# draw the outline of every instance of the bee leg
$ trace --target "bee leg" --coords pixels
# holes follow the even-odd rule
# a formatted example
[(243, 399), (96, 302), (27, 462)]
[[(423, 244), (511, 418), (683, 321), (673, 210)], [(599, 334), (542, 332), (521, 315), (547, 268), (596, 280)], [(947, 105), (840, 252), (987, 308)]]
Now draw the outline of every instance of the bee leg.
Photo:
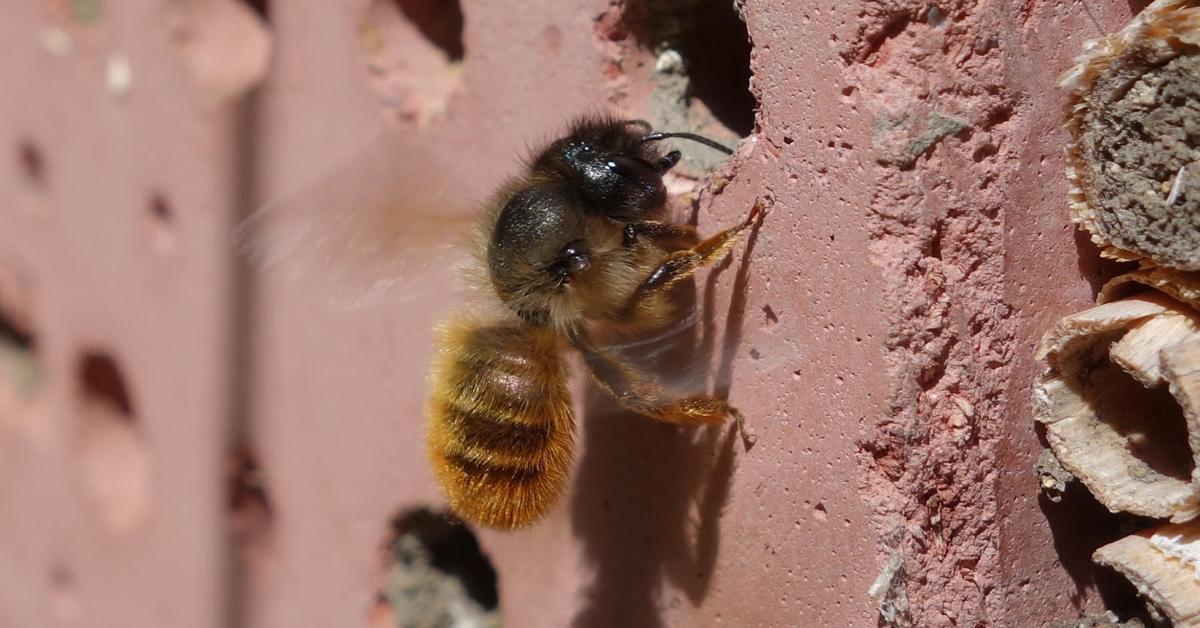
[[(635, 310), (642, 301), (653, 294), (667, 290), (679, 282), (688, 278), (699, 268), (714, 263), (723, 257), (733, 246), (741, 234), (764, 216), (766, 211), (761, 203), (756, 203), (744, 221), (738, 225), (720, 232), (702, 241), (691, 248), (670, 253), (639, 286), (625, 306), (626, 313)], [(628, 226), (626, 232), (628, 237)]]
[(705, 425), (722, 423), (727, 417), (732, 417), (743, 442), (744, 447), (747, 451), (755, 444), (757, 437), (747, 429), (744, 414), (723, 400), (712, 396), (698, 395), (678, 400), (668, 405), (645, 408), (637, 411), (643, 414), (664, 422), (691, 425)]
[(693, 227), (655, 221), (642, 221), (625, 224), (623, 242), (625, 246), (632, 246), (641, 239), (648, 239), (664, 247), (672, 250), (685, 249), (695, 246), (701, 240)]
[(665, 173), (675, 166), (680, 160), (682, 155), (680, 151), (676, 150), (673, 150), (668, 153), (655, 164), (660, 173)]
[(746, 451), (755, 444), (757, 438), (746, 426), (745, 417), (741, 412), (722, 399), (706, 395), (695, 395), (663, 404), (658, 404), (649, 399), (628, 397), (618, 397), (618, 401), (626, 408), (648, 417), (668, 423), (687, 425), (713, 425), (721, 423), (728, 417), (732, 417)]
[(744, 415), (726, 401), (710, 395), (694, 395), (676, 399), (664, 399), (663, 387), (653, 376), (640, 372), (617, 357), (605, 353), (593, 347), (580, 335), (574, 342), (599, 385), (607, 390), (624, 408), (651, 418), (668, 423), (687, 425), (713, 425), (721, 423), (729, 417), (734, 419), (745, 449), (752, 447), (756, 439), (746, 428)]

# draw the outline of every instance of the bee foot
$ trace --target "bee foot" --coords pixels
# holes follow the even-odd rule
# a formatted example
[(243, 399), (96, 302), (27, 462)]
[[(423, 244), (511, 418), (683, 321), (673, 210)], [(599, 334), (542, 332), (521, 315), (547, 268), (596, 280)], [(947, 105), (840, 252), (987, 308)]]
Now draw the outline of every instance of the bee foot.
[(757, 435), (747, 428), (744, 416), (741, 412), (731, 408), (730, 411), (735, 420), (735, 425), (743, 444), (744, 451), (748, 451), (757, 443)]
[(757, 441), (757, 435), (747, 430), (741, 430), (741, 437), (743, 444), (744, 451), (748, 451), (753, 448)]
[(758, 198), (743, 223), (743, 228), (750, 227), (757, 223), (761, 223), (771, 209), (772, 203), (762, 198)]

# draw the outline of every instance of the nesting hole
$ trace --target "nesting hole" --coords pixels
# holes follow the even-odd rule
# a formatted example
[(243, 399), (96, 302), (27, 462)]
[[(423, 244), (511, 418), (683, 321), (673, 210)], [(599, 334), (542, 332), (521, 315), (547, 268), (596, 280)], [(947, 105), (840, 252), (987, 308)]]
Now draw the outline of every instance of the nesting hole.
[(382, 100), (390, 114), (401, 121), (422, 125), (443, 112), (460, 84), (465, 48), (463, 40), (464, 16), (458, 0), (371, 0), (366, 7), (360, 26), (361, 41), (365, 55), (371, 88)]
[(86, 405), (101, 407), (124, 422), (133, 422), (133, 406), (121, 370), (113, 358), (106, 353), (96, 352), (88, 352), (81, 361), (79, 373)]
[(753, 130), (756, 101), (749, 89), (751, 77), (750, 63), (751, 45), (745, 24), (736, 13), (732, 2), (709, 2), (697, 11), (690, 35), (684, 42), (682, 48), (685, 55), (693, 96), (704, 104), (721, 123), (741, 137), (747, 137)]
[(161, 194), (153, 194), (150, 199), (147, 209), (146, 226), (151, 245), (157, 252), (165, 254), (171, 252), (175, 246), (174, 227), (175, 217), (173, 209), (166, 197)]
[(75, 624), (82, 620), (82, 609), (78, 595), (78, 585), (73, 571), (66, 565), (62, 563), (54, 563), (50, 569), (48, 576), (48, 582), (50, 605), (55, 618), (63, 625)]
[(95, 507), (102, 521), (115, 531), (126, 532), (137, 528), (145, 521), (150, 509), (150, 457), (141, 436), (134, 404), (121, 367), (108, 352), (93, 350), (84, 353), (79, 360), (77, 369), (78, 389), (76, 456), (86, 496)]
[[(660, 61), (654, 65), (659, 83), (663, 82), (664, 74), (681, 73), (686, 77), (685, 102), (700, 111), (688, 112), (694, 122), (707, 115), (737, 137), (746, 137), (753, 131), (756, 101), (750, 89), (752, 74), (750, 64), (752, 47), (746, 26), (737, 12), (733, 2), (712, 2), (701, 0), (630, 0), (625, 7), (623, 18), (640, 47), (653, 51)], [(677, 51), (682, 62), (678, 68), (672, 68), (663, 55), (666, 51)]]
[(442, 50), (451, 61), (461, 61), (464, 56), (463, 32), (464, 26), (464, 17), (461, 6), (457, 0), (391, 0), (399, 11), (415, 26), (428, 42)]
[(269, 4), (268, 0), (243, 0), (244, 4), (250, 8), (262, 18), (264, 22), (269, 22)]
[[(7, 384), (6, 388), (16, 393), (18, 398), (29, 398), (37, 390), (42, 379), (42, 368), (37, 349), (37, 339), (34, 331), (32, 298), (28, 284), (20, 275), (0, 265), (0, 382)], [(17, 399), (7, 399), (0, 393), (0, 415), (7, 414), (2, 409), (10, 403), (14, 403)]]
[(238, 557), (250, 574), (264, 574), (271, 554), (274, 509), (265, 477), (255, 452), (246, 442), (239, 442), (232, 450), (226, 461), (226, 504), (229, 515), (232, 538)]
[(255, 455), (246, 445), (239, 445), (235, 450), (229, 461), (227, 489), (228, 506), (232, 512), (244, 514), (255, 520), (269, 521), (273, 510), (267, 493), (264, 479)]
[(371, 628), (419, 626), (499, 626), (498, 595), (496, 573), (469, 527), (455, 516), (418, 507), (394, 518), (383, 546), (383, 572), (376, 606), (371, 617)]
[(20, 142), (17, 148), (17, 159), (23, 178), (36, 187), (44, 187), (46, 180), (46, 161), (39, 147), (29, 139)]
[(1087, 343), (1087, 347), (1068, 347), (1064, 354), (1076, 351), (1085, 367), (1068, 381), (1090, 408), (1094, 409), (1097, 418), (1123, 440), (1129, 453), (1145, 466), (1139, 473), (1150, 472), (1184, 482), (1190, 482), (1195, 464), (1189, 444), (1187, 423), (1182, 409), (1165, 384), (1148, 389), (1109, 357), (1108, 348), (1124, 334), (1126, 330), (1116, 330), (1108, 334), (1082, 338), (1072, 343)]

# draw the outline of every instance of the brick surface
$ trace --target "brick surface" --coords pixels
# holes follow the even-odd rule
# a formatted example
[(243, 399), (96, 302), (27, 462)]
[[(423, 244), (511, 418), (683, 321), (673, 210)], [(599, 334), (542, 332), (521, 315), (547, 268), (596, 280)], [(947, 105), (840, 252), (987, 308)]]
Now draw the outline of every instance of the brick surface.
[[(261, 42), (244, 9), (195, 0), (209, 30), (240, 44), (180, 55), (178, 16), (161, 2), (48, 2), (3, 8), (0, 127), (7, 167), (0, 171), (0, 307), (16, 312), (3, 272), (26, 283), (43, 383), (32, 392), (0, 389), (0, 626), (368, 626), (374, 616), (390, 519), (405, 508), (443, 504), (425, 463), (421, 428), (433, 324), (465, 302), (450, 266), (410, 265), (396, 299), (344, 308), (322, 293), (363, 285), (372, 267), (326, 260), (320, 247), (294, 252), (294, 272), (238, 273), (234, 223), (258, 207), (260, 235), (305, 229), (327, 203), (332, 213), (396, 173), (437, 169), (456, 199), (477, 203), (518, 166), (521, 157), (579, 113), (608, 109), (741, 142), (729, 163), (707, 163), (698, 148), (673, 186), (680, 207), (693, 198), (701, 232), (737, 221), (760, 198), (773, 206), (763, 228), (729, 263), (696, 281), (705, 330), (721, 340), (709, 366), (758, 433), (758, 445), (745, 452), (728, 430), (674, 430), (617, 411), (575, 371), (578, 457), (569, 491), (545, 522), (515, 533), (476, 531), (498, 574), (502, 618), (509, 626), (870, 626), (882, 612), (898, 625), (1034, 625), (1098, 608), (1088, 537), (1073, 537), (1081, 522), (1037, 498), (1033, 466), (1040, 448), (1027, 403), (1034, 341), (1051, 321), (1088, 303), (1105, 268), (1067, 223), (1057, 76), (1088, 38), (1121, 25), (1137, 7), (1124, 2), (1064, 3), (944, 2), (736, 3), (750, 39), (754, 129), (723, 116), (721, 96), (689, 107), (673, 99), (682, 85), (645, 43), (670, 39), (623, 6), (600, 0), (541, 0), (521, 5), (463, 0), (465, 56), (449, 65), (392, 2), (292, 0), (269, 5), (270, 67), (252, 96), (213, 100), (245, 85)], [(268, 510), (228, 512), (225, 460), (239, 437), (258, 466)], [(81, 376), (79, 363), (90, 350), (113, 359), (131, 406), (123, 413), (113, 387)], [(892, 559), (899, 568), (873, 599), (867, 592)]]
[[(0, 101), (0, 125), (5, 165), (0, 175), (0, 263), (26, 285), (42, 378), (34, 390), (14, 391), (7, 380), (0, 396), (19, 397), (22, 410), (0, 416), (0, 622), (8, 626), (102, 625), (109, 626), (215, 626), (225, 617), (227, 561), (222, 466), (230, 417), (232, 268), (230, 249), (237, 178), (232, 116), (228, 111), (204, 106), (175, 54), (158, 2), (106, 3), (94, 21), (76, 22), (55, 2), (6, 5), (0, 27), (6, 45), (0, 69), (5, 95)], [(40, 174), (33, 177), (18, 154), (23, 143), (37, 152)], [(85, 365), (89, 353), (99, 361), (90, 373)], [(129, 408), (118, 409), (123, 387)], [(69, 37), (68, 51), (54, 44)]]

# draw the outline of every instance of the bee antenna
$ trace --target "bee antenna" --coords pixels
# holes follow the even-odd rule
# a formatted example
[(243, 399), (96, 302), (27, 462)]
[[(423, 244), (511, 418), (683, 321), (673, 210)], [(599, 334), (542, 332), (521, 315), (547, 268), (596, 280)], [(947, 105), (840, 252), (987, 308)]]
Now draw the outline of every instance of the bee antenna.
[(636, 144), (640, 144), (672, 138), (688, 139), (703, 144), (728, 155), (733, 155), (733, 150), (713, 140), (696, 134), (683, 132), (668, 133), (666, 132), (653, 132), (642, 137)]

